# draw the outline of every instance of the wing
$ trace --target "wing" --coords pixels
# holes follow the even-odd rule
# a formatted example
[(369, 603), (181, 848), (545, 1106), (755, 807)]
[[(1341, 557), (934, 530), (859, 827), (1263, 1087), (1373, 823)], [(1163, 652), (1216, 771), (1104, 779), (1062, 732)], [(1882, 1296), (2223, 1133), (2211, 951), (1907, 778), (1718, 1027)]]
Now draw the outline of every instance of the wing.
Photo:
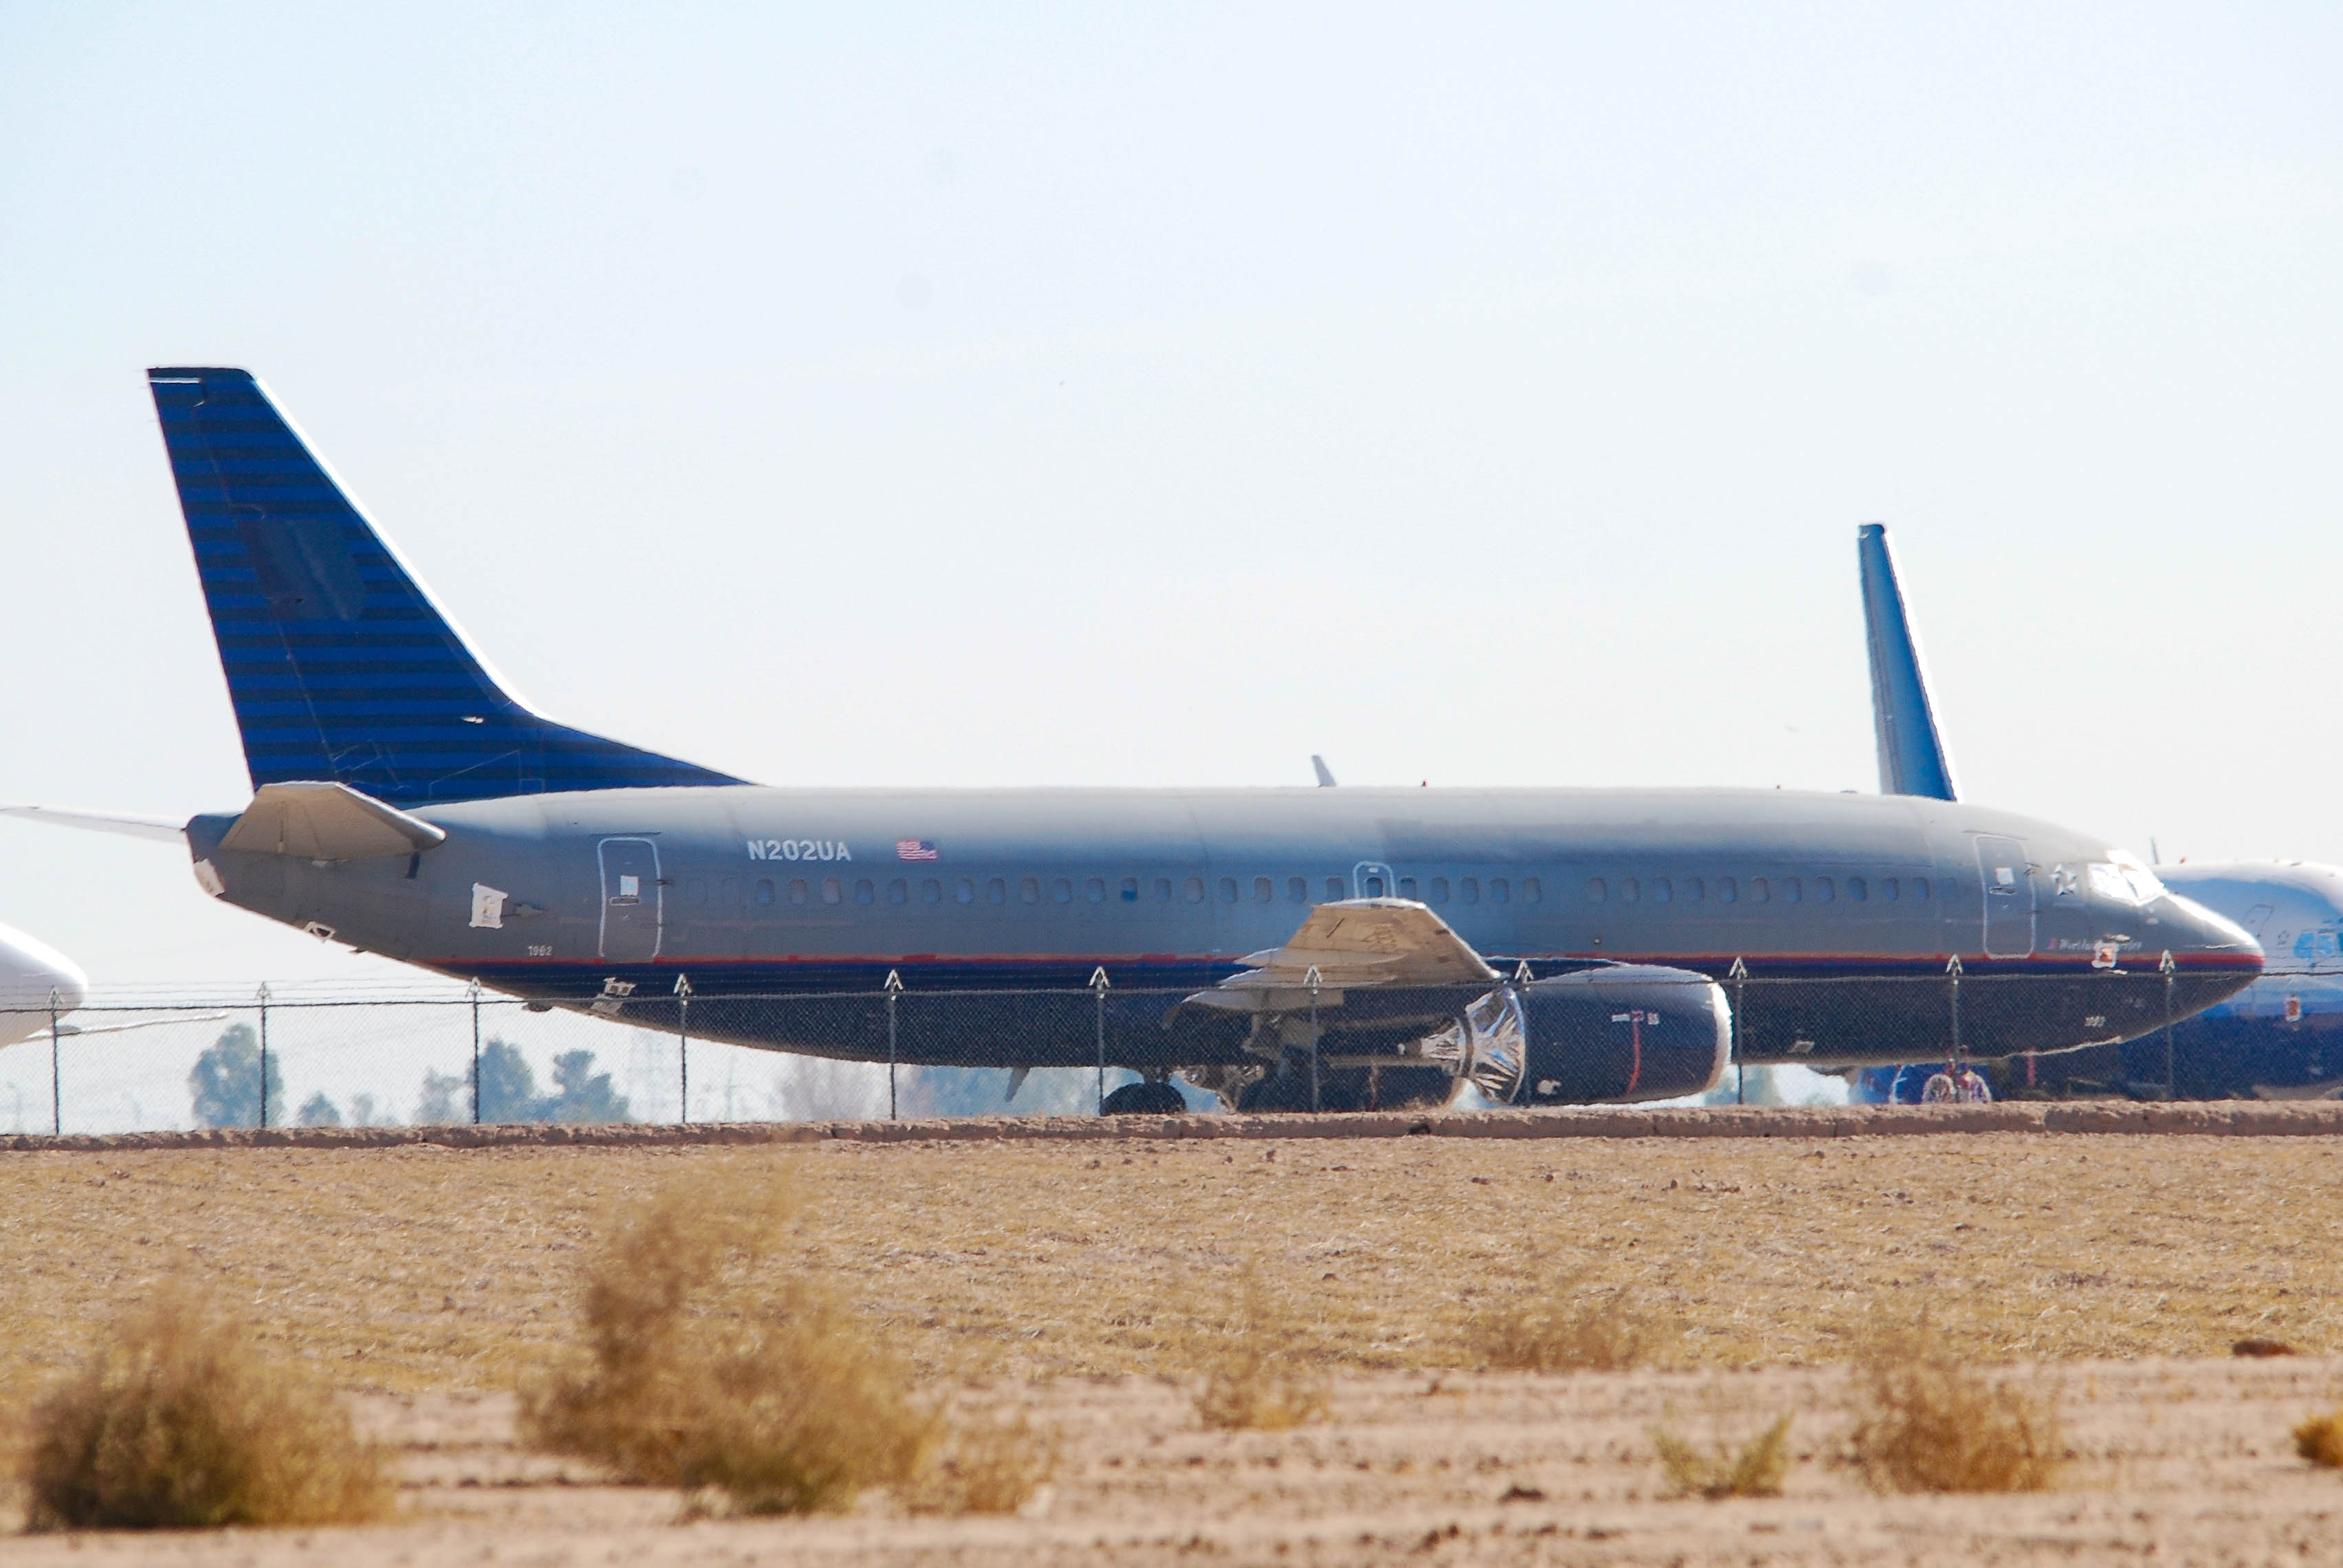
[(1245, 956), (1247, 970), (1187, 1000), (1192, 1002), (1235, 1010), (1259, 1010), (1269, 1006), (1291, 1006), (1308, 996), (1314, 977), (1322, 1004), (1339, 1007), (1344, 990), (1381, 987), (1436, 987), (1496, 983), (1500, 975), (1423, 903), (1408, 900), (1380, 898), (1332, 902), (1316, 907), (1285, 945)]

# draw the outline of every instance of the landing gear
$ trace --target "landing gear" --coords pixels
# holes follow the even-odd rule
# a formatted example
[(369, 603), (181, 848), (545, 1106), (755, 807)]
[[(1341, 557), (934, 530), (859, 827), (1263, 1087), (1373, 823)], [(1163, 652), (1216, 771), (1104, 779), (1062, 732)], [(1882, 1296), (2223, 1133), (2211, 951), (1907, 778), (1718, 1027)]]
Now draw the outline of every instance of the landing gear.
[(1121, 1085), (1109, 1093), (1102, 1106), (1103, 1115), (1175, 1115), (1187, 1113), (1186, 1101), (1178, 1089), (1167, 1081), (1142, 1081)]

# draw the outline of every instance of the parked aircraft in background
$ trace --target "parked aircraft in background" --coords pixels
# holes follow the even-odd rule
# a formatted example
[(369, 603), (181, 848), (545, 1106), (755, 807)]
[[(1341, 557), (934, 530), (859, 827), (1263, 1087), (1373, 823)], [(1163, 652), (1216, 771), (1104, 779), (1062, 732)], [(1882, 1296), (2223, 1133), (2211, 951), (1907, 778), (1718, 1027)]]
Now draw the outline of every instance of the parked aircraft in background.
[[(1822, 1065), (1926, 1058), (1943, 1049), (1948, 963), (1973, 976), (1959, 1013), (1971, 1050), (1995, 1055), (2126, 1038), (2162, 1020), (2163, 978), (2094, 963), (2114, 943), (2171, 950), (2180, 1005), (2192, 1012), (2250, 983), (2262, 960), (2245, 931), (2167, 894), (2143, 865), (2090, 835), (1968, 805), (1837, 794), (1735, 789), (773, 789), (553, 723), (502, 686), (246, 371), (190, 367), (149, 375), (256, 794), (241, 812), (196, 816), (184, 829), (197, 880), (216, 897), (321, 936), (559, 1007), (672, 1029), (687, 999), (694, 1036), (847, 1058), (1007, 1068), (1114, 1063), (1145, 1073), (1111, 1109), (1175, 1109), (1174, 1069), (1264, 1107), (1445, 1096), (1463, 1078), (1502, 1103), (1673, 1098), (1715, 1083), (1735, 1033), (1743, 1060)], [(2034, 862), (2072, 867), (2076, 888), (2036, 900)], [(688, 652), (688, 612), (658, 630)], [(1737, 1020), (1722, 980), (1745, 973)]]
[(50, 1029), (54, 1020), (80, 1007), (86, 999), (88, 984), (85, 975), (73, 960), (51, 946), (13, 928), (0, 925), (0, 1048), (13, 1044)]
[[(2250, 1094), (2286, 1098), (2327, 1095), (2343, 1089), (2343, 958), (2337, 950), (2343, 925), (2343, 868), (2297, 861), (2157, 864), (2154, 873), (2166, 887), (2245, 927), (2265, 949), (2265, 975), (2250, 987), (2178, 1022), (2170, 1034), (2169, 1091), (2191, 1099)], [(1955, 801), (1958, 795), (1885, 526), (1866, 523), (1858, 529), (1858, 552), (1869, 651), (1882, 794)], [(2006, 1063), (1994, 1073), (1999, 1091), (2087, 1086), (2160, 1094), (2167, 1090), (2166, 1040), (2161, 1029), (2129, 1043)]]

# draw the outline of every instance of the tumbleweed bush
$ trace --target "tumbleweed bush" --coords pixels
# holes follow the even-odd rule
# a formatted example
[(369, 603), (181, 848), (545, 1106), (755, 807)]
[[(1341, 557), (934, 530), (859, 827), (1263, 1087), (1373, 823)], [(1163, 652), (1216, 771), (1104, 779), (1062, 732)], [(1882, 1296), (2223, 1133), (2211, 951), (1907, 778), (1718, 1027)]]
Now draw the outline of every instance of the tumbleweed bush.
[(1855, 1454), (1876, 1488), (1896, 1492), (1982, 1493), (2040, 1491), (2053, 1485), (2063, 1460), (2063, 1433), (2052, 1400), (2023, 1391), (2009, 1380), (1981, 1373), (1930, 1333), (1925, 1322), (1916, 1329), (1880, 1334), (1860, 1352), (1853, 1374), (1861, 1413), (1851, 1437)]
[(1652, 1435), (1657, 1457), (1671, 1485), (1679, 1493), (1715, 1501), (1729, 1497), (1778, 1497), (1792, 1461), (1788, 1440), (1793, 1417), (1785, 1412), (1751, 1441), (1735, 1448), (1720, 1442), (1713, 1453), (1705, 1452), (1689, 1441), (1658, 1429)]
[(84, 1528), (159, 1529), (366, 1522), (386, 1514), (395, 1495), (379, 1447), (360, 1439), (335, 1394), (295, 1368), (263, 1358), (241, 1326), (218, 1314), (199, 1294), (175, 1287), (116, 1324), (77, 1372), (40, 1400), (28, 1415), (21, 1460), (29, 1528), (38, 1531)]
[(1328, 1378), (1307, 1355), (1304, 1329), (1272, 1301), (1254, 1267), (1240, 1270), (1232, 1296), (1219, 1323), (1192, 1332), (1188, 1358), (1200, 1380), (1193, 1403), (1198, 1415), (1206, 1425), (1222, 1429), (1284, 1430), (1323, 1417), (1331, 1405)]

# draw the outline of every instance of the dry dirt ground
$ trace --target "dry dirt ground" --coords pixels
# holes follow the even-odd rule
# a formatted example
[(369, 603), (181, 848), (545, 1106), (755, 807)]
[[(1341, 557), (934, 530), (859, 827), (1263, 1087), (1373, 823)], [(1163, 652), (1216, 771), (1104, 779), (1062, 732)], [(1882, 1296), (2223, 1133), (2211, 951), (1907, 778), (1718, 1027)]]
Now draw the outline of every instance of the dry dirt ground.
[[(357, 1398), (367, 1422), (402, 1444), (409, 1522), (362, 1531), (14, 1539), (10, 1561), (94, 1553), (213, 1562), (681, 1561), (1117, 1559), (1855, 1562), (2343, 1560), (2343, 1480), (2295, 1460), (2286, 1429), (2343, 1397), (2341, 1140), (1971, 1134), (1827, 1141), (1393, 1140), (646, 1149), (149, 1151), (0, 1155), (0, 1388), (15, 1406), (73, 1361), (97, 1325), (173, 1272), (190, 1276)], [(589, 1473), (511, 1446), (511, 1393), (568, 1352), (578, 1262), (612, 1204), (717, 1161), (794, 1171), (812, 1198), (797, 1260), (830, 1275), (937, 1385), (1022, 1404), (1060, 1437), (1061, 1472), (1030, 1518), (679, 1523), (675, 1496), (597, 1485)], [(1911, 1322), (1922, 1312), (1956, 1342), (2060, 1399), (2077, 1458), (2060, 1491), (2025, 1499), (1875, 1499), (1842, 1461), (1844, 1357), (1872, 1323)], [(1292, 1433), (1208, 1433), (1191, 1414), (1172, 1350), (1223, 1317), (1245, 1271), (1283, 1308), (1296, 1350), (1335, 1375), (1332, 1419)], [(1557, 1276), (1630, 1288), (1641, 1312), (1682, 1328), (1656, 1371), (1539, 1378), (1475, 1372), (1466, 1323), (1504, 1294)], [(1650, 1429), (1742, 1436), (1790, 1411), (1801, 1457), (1782, 1500), (1718, 1503), (1663, 1500)], [(2243, 1335), (2284, 1339), (2308, 1354), (2264, 1362), (2225, 1359)]]

